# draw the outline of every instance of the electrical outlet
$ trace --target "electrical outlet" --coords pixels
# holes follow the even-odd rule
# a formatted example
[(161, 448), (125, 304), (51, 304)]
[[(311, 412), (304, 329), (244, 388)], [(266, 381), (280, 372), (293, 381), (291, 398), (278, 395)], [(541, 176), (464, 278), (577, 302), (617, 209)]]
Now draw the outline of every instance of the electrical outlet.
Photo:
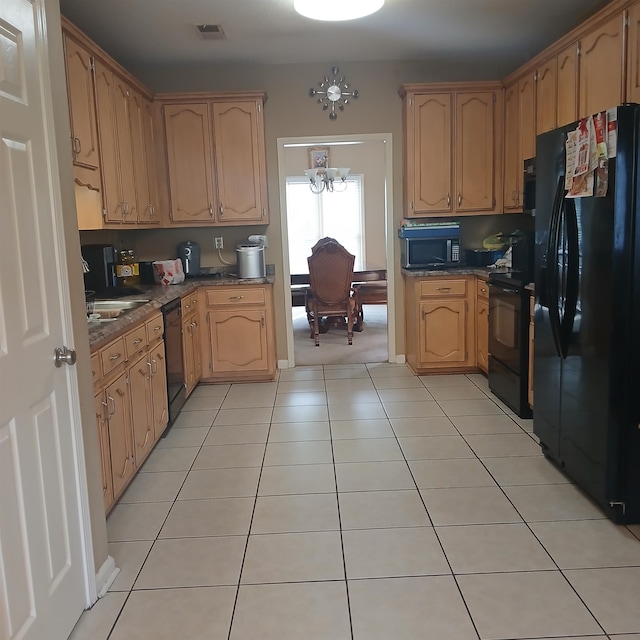
[(223, 237), (214, 237), (214, 248), (217, 249), (223, 249)]

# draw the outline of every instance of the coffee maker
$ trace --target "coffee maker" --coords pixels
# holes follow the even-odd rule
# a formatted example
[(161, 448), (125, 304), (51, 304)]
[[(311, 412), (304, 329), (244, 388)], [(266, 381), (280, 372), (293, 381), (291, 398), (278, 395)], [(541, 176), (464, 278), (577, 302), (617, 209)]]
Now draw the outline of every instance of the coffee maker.
[(85, 244), (81, 246), (81, 254), (88, 267), (88, 271), (84, 273), (85, 290), (92, 291), (99, 293), (107, 289), (111, 289), (117, 286), (116, 275), (117, 252), (114, 246), (105, 244)]

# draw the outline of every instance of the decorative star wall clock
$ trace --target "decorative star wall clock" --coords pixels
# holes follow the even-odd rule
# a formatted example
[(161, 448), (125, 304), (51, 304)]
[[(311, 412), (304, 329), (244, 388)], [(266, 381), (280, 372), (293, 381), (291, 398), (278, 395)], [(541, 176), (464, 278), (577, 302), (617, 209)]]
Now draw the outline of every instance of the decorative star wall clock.
[(323, 80), (318, 82), (320, 89), (313, 88), (309, 89), (309, 94), (312, 98), (317, 96), (317, 103), (322, 105), (322, 109), (329, 112), (329, 118), (332, 120), (337, 120), (337, 109), (343, 112), (345, 105), (349, 104), (351, 98), (357, 99), (359, 96), (359, 91), (355, 89), (350, 89), (350, 85), (346, 81), (344, 75), (339, 77), (339, 67), (332, 67), (331, 70), (332, 77), (324, 76)]

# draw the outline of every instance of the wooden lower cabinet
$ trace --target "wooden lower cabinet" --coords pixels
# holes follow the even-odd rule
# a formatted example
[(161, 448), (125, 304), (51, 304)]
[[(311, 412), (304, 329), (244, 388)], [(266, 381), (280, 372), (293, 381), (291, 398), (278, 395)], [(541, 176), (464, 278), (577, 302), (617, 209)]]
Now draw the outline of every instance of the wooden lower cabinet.
[(103, 497), (105, 512), (110, 509), (114, 500), (109, 440), (108, 430), (106, 420), (106, 402), (104, 398), (104, 392), (100, 391), (94, 398), (94, 402), (100, 454), (103, 492)]
[[(109, 511), (123, 492), (166, 428), (168, 421), (168, 405), (165, 360), (165, 348), (161, 332), (154, 331), (155, 327), (161, 326), (162, 316), (158, 314), (105, 346), (92, 355), (92, 369), (94, 373), (94, 398), (100, 450), (105, 511)], [(148, 334), (156, 337), (152, 341), (147, 339)], [(95, 369), (100, 369), (106, 373), (97, 372), (97, 379)], [(107, 363), (114, 365), (109, 370)], [(101, 362), (102, 367), (95, 366)]]
[(201, 315), (204, 319), (206, 332), (202, 337), (203, 379), (213, 380), (258, 380), (273, 379), (276, 367), (272, 285), (261, 285), (254, 287), (213, 287), (204, 289), (202, 299), (204, 303)]
[(183, 354), (183, 363), (185, 375), (186, 393), (188, 397), (202, 377), (202, 364), (201, 347), (200, 326), (198, 310), (199, 309), (197, 291), (182, 298), (181, 302), (182, 318)]
[(476, 370), (475, 336), (475, 276), (414, 278), (405, 276), (407, 362), (412, 370), (417, 373)]
[(107, 421), (114, 497), (119, 496), (134, 475), (135, 469), (135, 462), (133, 436), (131, 426), (130, 391), (128, 377), (128, 372), (125, 371), (113, 382), (105, 388), (105, 397), (107, 405)]
[(478, 367), (486, 374), (488, 373), (488, 358), (489, 354), (488, 341), (489, 327), (488, 318), (489, 312), (488, 289), (488, 285), (486, 281), (479, 278), (476, 283), (476, 355)]

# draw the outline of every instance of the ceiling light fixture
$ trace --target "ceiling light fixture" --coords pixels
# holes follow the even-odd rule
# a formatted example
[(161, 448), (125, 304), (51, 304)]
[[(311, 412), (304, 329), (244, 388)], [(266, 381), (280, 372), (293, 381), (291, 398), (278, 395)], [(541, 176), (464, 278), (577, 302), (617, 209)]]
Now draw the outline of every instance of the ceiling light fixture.
[(309, 169), (305, 170), (305, 176), (309, 178), (311, 191), (315, 194), (320, 194), (325, 188), (327, 192), (341, 192), (347, 189), (347, 177), (351, 168), (321, 168), (319, 169)]
[(381, 9), (384, 4), (384, 0), (294, 0), (294, 8), (300, 14), (311, 19), (327, 21), (343, 21), (355, 19), (370, 15)]

